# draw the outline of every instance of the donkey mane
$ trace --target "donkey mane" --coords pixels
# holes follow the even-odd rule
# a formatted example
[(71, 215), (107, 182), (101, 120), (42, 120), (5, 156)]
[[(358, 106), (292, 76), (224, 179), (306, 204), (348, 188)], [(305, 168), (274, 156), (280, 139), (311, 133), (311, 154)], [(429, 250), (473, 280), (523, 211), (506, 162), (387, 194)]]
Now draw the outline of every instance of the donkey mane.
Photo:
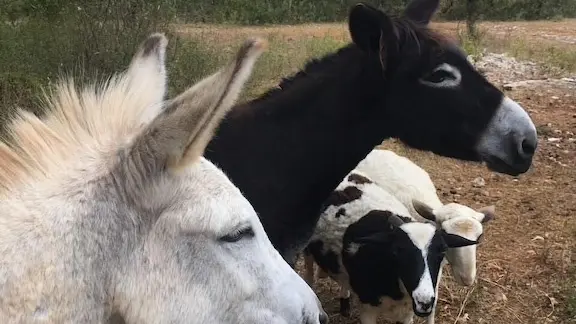
[[(401, 45), (409, 43), (412, 41), (419, 45), (422, 40), (426, 40), (432, 45), (436, 47), (443, 47), (445, 44), (450, 42), (450, 38), (447, 36), (431, 28), (427, 25), (422, 25), (415, 22), (410, 19), (403, 17), (397, 17), (392, 20), (398, 36), (404, 36), (398, 40)], [(418, 46), (418, 50), (417, 54), (421, 54), (421, 48)]]
[[(319, 58), (314, 58), (308, 61), (303, 68), (291, 76), (282, 78), (278, 86), (269, 90), (249, 103), (252, 104), (267, 100), (281, 93), (291, 90), (296, 87), (306, 87), (307, 83), (304, 81), (319, 82), (329, 73), (334, 74), (338, 73), (329, 69), (332, 66), (339, 67), (338, 63), (350, 54), (356, 48), (356, 44), (350, 44)], [(407, 52), (413, 48), (411, 47), (407, 49), (403, 44), (415, 44), (418, 56), (422, 53), (421, 42), (426, 40), (431, 45), (440, 48), (445, 44), (449, 42), (450, 38), (426, 26), (418, 24), (404, 17), (394, 17), (393, 22), (398, 36), (402, 37), (399, 41), (402, 52)], [(242, 110), (234, 110), (239, 112)]]
[(126, 74), (117, 74), (103, 82), (96, 82), (79, 89), (72, 77), (62, 78), (52, 90), (44, 94), (45, 115), (39, 117), (22, 109), (18, 110), (6, 128), (7, 138), (0, 143), (0, 196), (5, 196), (21, 185), (45, 179), (61, 172), (70, 172), (70, 164), (72, 157), (76, 161), (82, 159), (101, 160), (106, 154), (114, 151), (135, 136), (146, 122), (145, 117), (154, 118), (145, 114), (151, 109), (160, 110), (160, 103), (155, 107), (150, 107), (150, 98), (146, 95), (157, 92), (157, 85), (152, 82), (138, 82), (144, 86), (136, 89)]
[(320, 82), (321, 78), (325, 78), (328, 71), (327, 66), (338, 66), (337, 63), (351, 51), (354, 46), (351, 44), (339, 49), (336, 52), (330, 53), (323, 57), (319, 58), (314, 58), (308, 61), (303, 68), (293, 75), (288, 77), (284, 77), (278, 85), (278, 86), (269, 90), (251, 102), (252, 103), (256, 103), (267, 100), (277, 95), (286, 91), (290, 91), (294, 88), (299, 86), (302, 87), (306, 85), (302, 85), (305, 81), (316, 82)]

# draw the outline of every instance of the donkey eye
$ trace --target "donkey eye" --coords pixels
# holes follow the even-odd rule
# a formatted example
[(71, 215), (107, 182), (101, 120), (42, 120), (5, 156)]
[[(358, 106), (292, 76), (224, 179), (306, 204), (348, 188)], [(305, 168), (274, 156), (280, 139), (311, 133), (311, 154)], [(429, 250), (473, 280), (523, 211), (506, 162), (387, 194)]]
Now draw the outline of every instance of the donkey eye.
[(454, 75), (448, 71), (441, 69), (433, 72), (423, 79), (425, 81), (433, 83), (440, 83), (446, 80), (451, 80), (455, 79)]
[(253, 227), (246, 227), (239, 230), (236, 230), (233, 232), (221, 237), (220, 240), (224, 242), (232, 243), (237, 242), (244, 238), (249, 238), (254, 237), (255, 234), (252, 228)]

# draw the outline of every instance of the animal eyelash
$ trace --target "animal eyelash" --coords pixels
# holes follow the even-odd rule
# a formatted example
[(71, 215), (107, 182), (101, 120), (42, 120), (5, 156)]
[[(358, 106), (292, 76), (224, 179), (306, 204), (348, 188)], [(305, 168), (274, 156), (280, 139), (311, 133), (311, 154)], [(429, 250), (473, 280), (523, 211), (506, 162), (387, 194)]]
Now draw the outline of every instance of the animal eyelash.
[(252, 228), (253, 227), (245, 227), (234, 231), (233, 232), (221, 237), (220, 240), (228, 243), (232, 243), (237, 242), (246, 237), (253, 237), (255, 234)]

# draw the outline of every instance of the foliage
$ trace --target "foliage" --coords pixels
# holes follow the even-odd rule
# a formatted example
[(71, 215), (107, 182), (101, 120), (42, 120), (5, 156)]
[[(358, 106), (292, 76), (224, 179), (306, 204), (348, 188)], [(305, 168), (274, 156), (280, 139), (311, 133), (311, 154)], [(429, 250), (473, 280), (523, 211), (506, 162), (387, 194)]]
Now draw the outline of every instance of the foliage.
[(161, 0), (112, 0), (100, 1), (78, 0), (0, 0), (0, 8), (5, 9), (0, 12), (0, 73), (0, 118), (17, 105), (37, 112), (39, 89), (50, 85), (63, 75), (72, 75), (81, 82), (97, 76), (107, 76), (111, 73), (125, 68), (139, 43), (152, 32), (161, 31), (167, 32), (172, 42), (168, 54), (177, 65), (170, 63), (169, 71), (180, 78), (203, 72), (204, 62), (200, 56), (210, 57), (200, 50), (198, 45), (191, 40), (185, 42), (171, 34), (168, 23), (173, 17), (173, 9), (168, 2)]
[[(82, 81), (93, 77), (97, 70), (100, 76), (125, 68), (138, 43), (151, 32), (160, 31), (167, 32), (171, 40), (169, 51), (170, 90), (182, 89), (201, 75), (213, 71), (221, 56), (217, 44), (201, 43), (189, 38), (181, 40), (172, 33), (169, 23), (179, 19), (190, 22), (250, 24), (322, 22), (345, 20), (350, 6), (360, 0), (115, 0), (0, 0), (0, 118), (15, 105), (36, 111), (39, 89), (50, 85), (62, 74), (71, 74)], [(460, 39), (471, 53), (480, 53), (482, 35), (478, 35), (475, 26), (476, 20), (497, 19), (534, 19), (545, 18), (554, 19), (576, 15), (576, 0), (443, 0), (438, 19), (463, 19), (469, 22), (467, 36)], [(537, 52), (560, 63), (572, 69), (576, 63), (574, 53), (551, 47)], [(399, 14), (410, 0), (366, 0), (390, 13)], [(517, 53), (531, 53), (517, 45)], [(282, 46), (283, 41), (279, 41), (277, 46)], [(326, 42), (328, 48), (333, 45)]]
[[(184, 0), (173, 0), (178, 16), (188, 22), (219, 23), (248, 24), (262, 24), (318, 22), (337, 21), (345, 20), (350, 6), (361, 0), (217, 0), (198, 0), (194, 1)], [(451, 20), (464, 20), (473, 16), (478, 19), (493, 20), (542, 19), (555, 19), (563, 17), (576, 17), (576, 1), (572, 0), (442, 0), (439, 18)], [(367, 2), (378, 6), (392, 13), (400, 13), (409, 0), (368, 0)]]

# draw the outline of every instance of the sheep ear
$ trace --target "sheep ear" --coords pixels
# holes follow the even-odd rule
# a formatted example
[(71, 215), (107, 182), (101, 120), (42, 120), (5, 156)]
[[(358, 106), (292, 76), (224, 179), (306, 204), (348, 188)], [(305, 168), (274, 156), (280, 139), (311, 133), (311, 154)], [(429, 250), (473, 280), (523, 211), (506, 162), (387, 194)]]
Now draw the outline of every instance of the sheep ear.
[(495, 217), (495, 206), (493, 205), (489, 205), (491, 206), (486, 206), (481, 208), (477, 210), (478, 212), (483, 214), (484, 216), (482, 220), (481, 219), (481, 223), (486, 223), (494, 219)]
[(478, 241), (474, 241), (455, 234), (451, 234), (442, 229), (441, 232), (443, 238), (446, 244), (449, 248), (456, 248), (474, 245), (478, 244)]
[(424, 218), (431, 221), (436, 222), (436, 217), (434, 213), (432, 208), (428, 205), (416, 199), (413, 199), (412, 202), (413, 207), (418, 214)]
[(390, 228), (386, 229), (383, 229), (375, 233), (365, 236), (354, 239), (354, 243), (367, 244), (384, 244), (388, 243), (393, 240), (394, 236), (394, 230), (406, 223), (401, 219), (401, 218), (393, 214), (382, 217), (387, 217), (387, 222)]
[(399, 227), (405, 223), (401, 218), (396, 215), (390, 215), (388, 218), (388, 223), (390, 224), (390, 228), (393, 230)]

